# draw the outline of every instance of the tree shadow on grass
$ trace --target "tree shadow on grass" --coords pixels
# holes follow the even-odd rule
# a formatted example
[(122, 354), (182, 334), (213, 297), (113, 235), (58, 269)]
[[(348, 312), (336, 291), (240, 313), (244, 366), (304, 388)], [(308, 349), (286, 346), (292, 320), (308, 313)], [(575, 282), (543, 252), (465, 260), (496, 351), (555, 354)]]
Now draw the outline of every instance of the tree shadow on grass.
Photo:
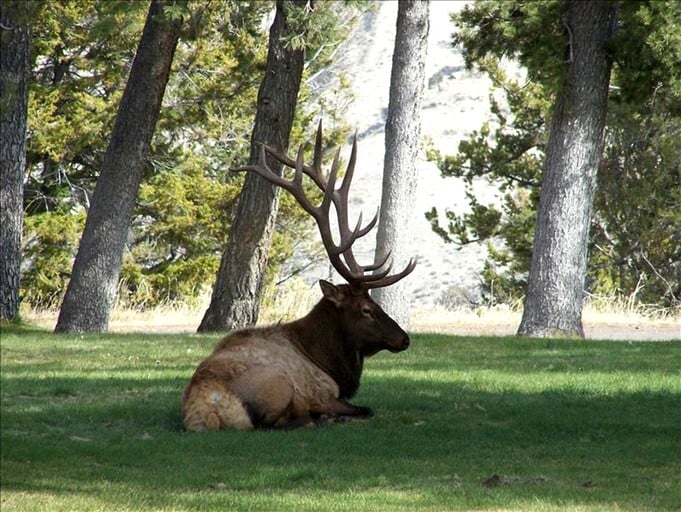
[(558, 389), (539, 392), (490, 391), (478, 382), (437, 382), (419, 377), (419, 371), (411, 371), (411, 376), (393, 377), (370, 371), (355, 402), (375, 408), (376, 416), (371, 420), (294, 432), (244, 432), (188, 433), (181, 429), (180, 394), (187, 380), (181, 376), (133, 378), (50, 378), (12, 377), (3, 384), (2, 439), (3, 489), (25, 492), (82, 493), (95, 495), (104, 508), (145, 508), (145, 503), (158, 508), (244, 507), (258, 495), (265, 505), (284, 506), (306, 497), (312, 500), (363, 500), (400, 499), (404, 508), (499, 508), (539, 501), (557, 507), (562, 503), (603, 507), (614, 502), (622, 510), (662, 510), (678, 501), (678, 441), (681, 437), (681, 410), (678, 393), (649, 391), (593, 393)]

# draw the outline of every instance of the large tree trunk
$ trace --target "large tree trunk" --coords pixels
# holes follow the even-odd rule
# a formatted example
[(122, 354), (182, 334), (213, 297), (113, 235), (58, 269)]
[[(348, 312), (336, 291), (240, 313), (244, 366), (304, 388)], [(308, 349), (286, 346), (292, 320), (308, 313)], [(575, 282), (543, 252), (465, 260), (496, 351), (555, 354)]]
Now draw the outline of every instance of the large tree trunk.
[[(278, 189), (257, 175), (248, 173), (241, 193), (236, 215), (228, 237), (227, 245), (222, 257), (210, 304), (198, 328), (199, 332), (227, 330), (257, 322), (264, 273), (278, 206)], [(259, 90), (256, 115), (251, 141), (249, 164), (256, 164), (260, 150), (259, 141), (276, 148), (281, 144), (287, 149), (295, 112), (304, 63), (304, 49), (286, 48), (285, 39), (293, 35), (291, 28), (287, 22), (286, 11), (291, 8), (305, 8), (306, 0), (277, 0), (275, 18), (270, 30), (266, 71)], [(281, 173), (281, 165), (268, 156), (268, 164), (276, 173)]]
[(84, 231), (75, 261), (71, 279), (62, 306), (56, 328), (56, 332), (105, 332), (108, 328), (109, 315), (116, 294), (123, 253), (128, 236), (131, 218), (139, 187), (143, 179), (149, 147), (155, 128), (182, 24), (181, 20), (167, 18), (162, 8), (171, 2), (152, 0), (142, 35), (117, 115), (110, 142), (105, 153), (101, 171), (92, 199)]
[[(385, 153), (381, 210), (377, 234), (376, 261), (381, 261), (389, 252), (395, 268), (403, 268), (413, 255), (413, 199), (416, 193), (417, 176), (416, 171), (416, 161), (419, 148), (421, 125), (421, 109), (425, 78), (425, 63), (429, 25), (429, 0), (409, 0), (399, 2), (396, 35), (392, 64), (388, 115), (385, 132)], [(374, 297), (389, 314), (405, 328), (409, 328), (411, 302), (406, 293), (405, 281), (401, 281), (390, 287), (377, 289), (372, 292)]]
[(530, 336), (584, 336), (581, 316), (587, 264), (588, 239), (597, 170), (603, 147), (603, 137), (611, 64), (607, 46), (614, 33), (616, 21), (616, 3), (605, 0), (567, 1), (564, 22), (568, 36), (568, 68), (565, 86), (557, 101), (552, 121), (544, 167), (529, 281), (523, 315), (518, 334)]
[(0, 320), (14, 320), (18, 319), (20, 301), (19, 296), (22, 224), (23, 220), (23, 187), (26, 152), (26, 137), (28, 94), (28, 80), (30, 72), (29, 53), (29, 10), (34, 3), (22, 0), (16, 1), (4, 1), (0, 2), (0, 190)]

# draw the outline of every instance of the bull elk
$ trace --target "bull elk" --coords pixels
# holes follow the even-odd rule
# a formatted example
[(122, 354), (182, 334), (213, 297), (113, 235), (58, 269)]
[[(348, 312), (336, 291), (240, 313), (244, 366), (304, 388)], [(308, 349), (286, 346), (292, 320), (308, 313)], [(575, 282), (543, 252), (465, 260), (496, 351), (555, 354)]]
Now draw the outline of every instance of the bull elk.
[[(357, 155), (357, 140), (353, 140), (351, 155), (340, 188), (335, 188), (339, 167), (339, 151), (335, 156), (327, 179), (322, 172), (322, 130), (320, 122), (317, 133), (312, 166), (304, 164), (302, 144), (294, 161), (281, 151), (262, 144), (258, 164), (233, 170), (255, 172), (273, 184), (288, 190), (317, 223), (330, 262), (348, 284), (335, 285), (324, 280), (319, 281), (323, 297), (306, 316), (293, 322), (264, 327), (249, 327), (229, 334), (217, 344), (211, 355), (200, 363), (183, 394), (183, 416), (186, 429), (192, 431), (232, 428), (236, 429), (309, 427), (349, 417), (367, 418), (373, 415), (372, 409), (352, 405), (348, 401), (358, 390), (364, 359), (384, 349), (394, 352), (404, 351), (410, 343), (407, 333), (370, 298), (369, 289), (392, 285), (413, 271), (416, 262), (412, 259), (401, 272), (391, 275), (387, 257), (377, 264), (359, 265), (353, 253), (351, 245), (375, 226), (379, 213), (363, 228), (361, 216), (353, 230), (349, 227), (347, 201)], [(323, 199), (317, 207), (304, 195), (302, 176), (307, 175), (323, 191)], [(266, 164), (266, 153), (284, 165), (295, 169), (295, 175), (290, 181), (274, 173)], [(329, 220), (331, 204), (336, 212), (340, 242), (335, 244)]]

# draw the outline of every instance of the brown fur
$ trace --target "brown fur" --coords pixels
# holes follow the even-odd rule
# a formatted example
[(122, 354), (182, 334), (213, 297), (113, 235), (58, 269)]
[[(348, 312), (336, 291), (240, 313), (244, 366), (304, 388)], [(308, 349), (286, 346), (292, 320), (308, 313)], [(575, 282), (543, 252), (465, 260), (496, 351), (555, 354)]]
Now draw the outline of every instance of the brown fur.
[(200, 363), (182, 396), (185, 428), (192, 431), (232, 428), (244, 430), (272, 427), (294, 428), (317, 425), (327, 420), (346, 417), (370, 417), (373, 413), (369, 408), (353, 406), (346, 401), (357, 392), (365, 358), (385, 349), (395, 352), (407, 349), (409, 337), (369, 296), (366, 291), (358, 291), (347, 285), (335, 286), (325, 281), (320, 281), (324, 297), (307, 316), (294, 322), (259, 328), (248, 328), (231, 333), (218, 343), (210, 356)]

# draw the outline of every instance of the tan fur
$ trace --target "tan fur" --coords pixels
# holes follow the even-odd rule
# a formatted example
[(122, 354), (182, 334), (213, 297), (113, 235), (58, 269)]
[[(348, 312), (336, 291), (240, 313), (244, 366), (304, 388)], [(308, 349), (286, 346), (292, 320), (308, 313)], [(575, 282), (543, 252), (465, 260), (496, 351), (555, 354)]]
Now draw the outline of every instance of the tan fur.
[(224, 427), (228, 427), (243, 430), (249, 430), (253, 428), (252, 424), (246, 410), (237, 397), (225, 390), (221, 390), (220, 381), (213, 380), (200, 382), (189, 389), (184, 404), (184, 422), (186, 429), (191, 431), (212, 430), (217, 430)]
[(315, 413), (332, 412), (343, 408), (338, 405), (339, 388), (335, 381), (303, 355), (287, 340), (275, 331), (259, 332), (237, 333), (222, 340), (211, 355), (200, 364), (183, 395), (183, 408), (185, 429), (192, 431), (232, 428), (246, 430), (255, 428), (244, 404), (248, 404), (262, 414), (262, 423), (274, 426), (283, 426), (294, 420)]

